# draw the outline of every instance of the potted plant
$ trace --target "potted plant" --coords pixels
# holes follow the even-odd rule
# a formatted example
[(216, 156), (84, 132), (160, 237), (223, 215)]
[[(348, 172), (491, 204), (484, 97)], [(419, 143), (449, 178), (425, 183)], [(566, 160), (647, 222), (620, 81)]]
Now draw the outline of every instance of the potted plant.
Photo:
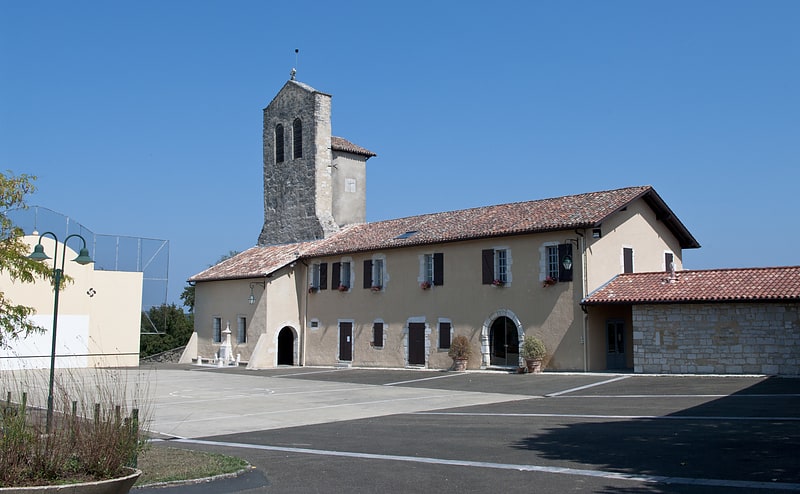
[(465, 335), (459, 335), (454, 338), (449, 349), (448, 354), (454, 361), (454, 370), (459, 371), (465, 371), (466, 369), (468, 360), (472, 352), (469, 341)]
[(505, 286), (505, 281), (504, 281), (500, 279), (496, 279), (492, 281), (492, 285), (496, 287), (501, 287)]
[(426, 290), (431, 288), (431, 283), (428, 281), (423, 281), (420, 285), (423, 290)]
[(547, 352), (546, 348), (542, 340), (535, 336), (531, 335), (526, 335), (524, 338), (521, 350), (521, 356), (525, 359), (527, 368), (529, 373), (540, 373), (542, 368), (542, 362)]
[(557, 279), (553, 277), (549, 276), (547, 276), (544, 281), (543, 283), (543, 287), (546, 287), (554, 285), (557, 283)]

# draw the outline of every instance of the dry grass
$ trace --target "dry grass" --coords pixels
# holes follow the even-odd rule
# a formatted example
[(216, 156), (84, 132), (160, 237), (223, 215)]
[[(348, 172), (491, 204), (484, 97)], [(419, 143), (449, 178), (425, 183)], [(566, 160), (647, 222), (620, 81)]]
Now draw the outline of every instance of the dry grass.
[(156, 483), (198, 479), (237, 472), (248, 467), (248, 463), (241, 459), (224, 455), (169, 447), (151, 445), (146, 451), (139, 455), (138, 467), (143, 472), (136, 484), (138, 486)]

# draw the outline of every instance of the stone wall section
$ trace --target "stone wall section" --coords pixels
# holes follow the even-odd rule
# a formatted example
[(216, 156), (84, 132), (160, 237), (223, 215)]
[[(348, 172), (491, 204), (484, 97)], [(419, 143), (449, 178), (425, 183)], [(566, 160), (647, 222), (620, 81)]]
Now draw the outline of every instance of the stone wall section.
[[(263, 123), (264, 201), (264, 224), (258, 240), (259, 245), (272, 245), (319, 239), (338, 229), (331, 216), (331, 192), (330, 177), (331, 151), (330, 96), (296, 81), (289, 81), (264, 110)], [(296, 117), (302, 120), (302, 157), (294, 157), (292, 125)], [(275, 127), (280, 123), (284, 127), (284, 161), (276, 163)]]
[(635, 305), (632, 311), (633, 324), (634, 372), (639, 373), (757, 374), (776, 375), (800, 375), (800, 304), (795, 303), (747, 303)]

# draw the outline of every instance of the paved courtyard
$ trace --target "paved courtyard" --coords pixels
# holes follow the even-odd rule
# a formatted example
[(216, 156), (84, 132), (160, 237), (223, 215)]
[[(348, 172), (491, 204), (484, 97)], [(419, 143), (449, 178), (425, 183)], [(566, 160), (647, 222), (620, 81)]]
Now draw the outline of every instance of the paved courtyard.
[(169, 446), (220, 452), (247, 458), (256, 470), (234, 482), (213, 482), (157, 492), (327, 493), (332, 492), (444, 492), (751, 493), (800, 491), (800, 378), (661, 376), (598, 374), (560, 374), (524, 375), (483, 372), (456, 373), (433, 371), (308, 368), (282, 368), (265, 371), (189, 366), (160, 366), (136, 371), (149, 381), (153, 405), (150, 428), (165, 440), (155, 447)]
[(763, 493), (800, 491), (800, 378), (667, 376), (600, 374), (564, 374), (520, 375), (497, 372), (460, 373), (419, 370), (336, 369), (287, 367), (263, 371), (163, 364), (123, 372), (119, 382), (139, 395), (152, 432), (160, 439), (153, 447), (174, 447), (212, 451), (243, 457), (256, 468), (237, 478), (175, 487), (138, 489), (139, 494), (435, 492), (650, 493)]

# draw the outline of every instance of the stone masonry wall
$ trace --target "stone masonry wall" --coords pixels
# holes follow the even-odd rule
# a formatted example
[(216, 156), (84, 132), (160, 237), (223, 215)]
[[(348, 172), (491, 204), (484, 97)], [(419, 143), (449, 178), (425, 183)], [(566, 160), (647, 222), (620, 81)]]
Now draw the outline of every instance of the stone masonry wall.
[(686, 373), (800, 375), (800, 304), (796, 303), (765, 303), (645, 305), (633, 306), (634, 371), (638, 373)]

